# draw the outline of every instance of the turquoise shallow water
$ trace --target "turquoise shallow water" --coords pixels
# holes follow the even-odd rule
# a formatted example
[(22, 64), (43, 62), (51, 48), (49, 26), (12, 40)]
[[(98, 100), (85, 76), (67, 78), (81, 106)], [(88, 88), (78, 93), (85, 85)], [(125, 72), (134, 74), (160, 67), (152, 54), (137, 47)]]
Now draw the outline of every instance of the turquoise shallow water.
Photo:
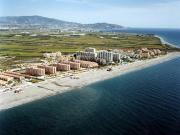
[(180, 133), (180, 65), (180, 58), (178, 58), (173, 60), (139, 71), (131, 73), (105, 81), (97, 83), (59, 95), (37, 101), (1, 112), (0, 113), (0, 135), (31, 135), (33, 134), (42, 135), (117, 135), (179, 135)]

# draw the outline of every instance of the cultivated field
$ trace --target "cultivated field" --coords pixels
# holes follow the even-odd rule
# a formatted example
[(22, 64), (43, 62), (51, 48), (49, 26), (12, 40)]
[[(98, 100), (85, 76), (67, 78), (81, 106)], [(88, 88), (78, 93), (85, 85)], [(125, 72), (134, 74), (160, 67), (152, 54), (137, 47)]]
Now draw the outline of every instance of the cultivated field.
[(31, 57), (38, 57), (42, 56), (42, 53), (47, 52), (53, 52), (60, 51), (63, 53), (72, 53), (77, 51), (82, 50), (87, 47), (94, 47), (98, 49), (102, 49), (111, 48), (111, 49), (118, 48), (116, 49), (123, 48), (137, 48), (141, 47), (154, 48), (165, 48), (161, 44), (159, 39), (155, 37), (149, 36), (124, 35), (119, 34), (117, 35), (110, 35), (94, 34), (90, 34), (83, 36), (75, 36), (77, 37), (71, 36), (55, 35), (43, 36), (31, 37), (33, 36), (26, 35), (4, 34), (0, 34), (0, 56), (10, 56)]
[[(64, 54), (73, 53), (82, 50), (87, 47), (94, 47), (98, 49), (113, 49), (134, 48), (138, 48), (142, 47), (153, 48), (165, 49), (166, 47), (162, 45), (159, 39), (155, 37), (147, 35), (147, 36), (132, 35), (126, 34), (119, 34), (113, 35), (115, 34), (99, 33), (89, 33), (85, 35), (79, 36), (75, 35), (71, 35), (67, 33), (52, 34), (46, 33), (40, 34), (40, 33), (36, 35), (31, 34), (8, 33), (10, 32), (0, 32), (0, 69), (5, 67), (5, 69), (9, 65), (17, 64), (18, 59), (19, 60), (26, 60), (39, 57), (40, 58), (44, 52), (55, 52), (60, 51)], [(11, 58), (7, 59), (1, 59), (5, 56), (16, 57), (12, 59)]]

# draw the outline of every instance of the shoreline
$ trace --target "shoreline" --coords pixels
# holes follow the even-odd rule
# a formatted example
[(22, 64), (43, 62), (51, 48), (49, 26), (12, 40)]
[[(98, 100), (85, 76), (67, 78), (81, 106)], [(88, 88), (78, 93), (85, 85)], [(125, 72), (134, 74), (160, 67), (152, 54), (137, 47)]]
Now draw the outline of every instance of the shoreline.
[(161, 44), (165, 44), (164, 45), (166, 44), (172, 47), (179, 48), (180, 48), (180, 47), (173, 44), (167, 41), (162, 37), (158, 35), (155, 35), (155, 37), (159, 38), (161, 42)]
[(83, 87), (95, 83), (113, 78), (132, 72), (144, 69), (170, 60), (180, 57), (180, 53), (178, 52), (174, 52), (166, 55), (160, 56), (156, 58), (145, 60), (138, 61), (124, 65), (120, 65), (116, 66), (113, 67), (113, 71), (110, 72), (106, 71), (108, 67), (97, 69), (92, 69), (88, 71), (82, 73), (78, 73), (79, 79), (72, 79), (69, 77), (62, 78), (62, 77), (53, 78), (36, 84), (28, 84), (20, 87), (24, 90), (21, 93), (17, 94), (12, 91), (4, 92), (0, 93), (0, 111), (4, 110), (34, 101), (41, 99), (59, 94), (70, 91), (74, 89)]

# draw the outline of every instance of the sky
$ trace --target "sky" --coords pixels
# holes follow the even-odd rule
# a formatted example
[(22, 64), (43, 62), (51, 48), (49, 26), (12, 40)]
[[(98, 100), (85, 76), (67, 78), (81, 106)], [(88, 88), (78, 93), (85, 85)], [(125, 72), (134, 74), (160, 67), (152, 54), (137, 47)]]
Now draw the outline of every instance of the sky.
[(180, 0), (0, 0), (0, 16), (25, 16), (38, 15), (47, 17), (54, 18), (66, 21), (69, 21), (81, 23), (91, 23), (104, 22), (122, 25), (128, 27), (133, 27), (170, 28), (180, 28)]

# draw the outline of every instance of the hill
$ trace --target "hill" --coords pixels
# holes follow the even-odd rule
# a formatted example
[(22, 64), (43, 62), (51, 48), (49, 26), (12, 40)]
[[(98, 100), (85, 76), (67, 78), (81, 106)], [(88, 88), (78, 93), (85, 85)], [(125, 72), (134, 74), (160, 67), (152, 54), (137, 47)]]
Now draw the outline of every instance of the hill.
[(40, 29), (53, 29), (68, 30), (72, 30), (89, 31), (99, 31), (114, 30), (118, 30), (123, 28), (124, 27), (119, 25), (113, 24), (104, 23), (86, 24), (82, 24), (73, 22), (69, 22), (56, 19), (39, 16), (8, 16), (6, 17), (0, 17), (0, 28), (3, 29)]

